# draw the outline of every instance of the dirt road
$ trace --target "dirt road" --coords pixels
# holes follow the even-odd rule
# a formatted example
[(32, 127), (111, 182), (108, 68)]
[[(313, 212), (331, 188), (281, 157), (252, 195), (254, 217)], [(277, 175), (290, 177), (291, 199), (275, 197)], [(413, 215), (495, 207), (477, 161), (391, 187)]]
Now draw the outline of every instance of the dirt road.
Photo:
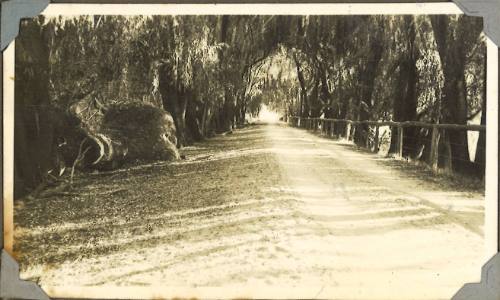
[(80, 178), (79, 192), (83, 195), (89, 191), (107, 191), (126, 186), (127, 192), (98, 197), (52, 197), (43, 202), (26, 199), (16, 210), (16, 247), (24, 278), (36, 280), (50, 292), (54, 286), (82, 286), (87, 287), (130, 286), (219, 287), (213, 295), (226, 291), (228, 296), (373, 299), (448, 299), (466, 282), (478, 281), (484, 253), (482, 231), (485, 198), (482, 193), (436, 178), (419, 168), (359, 150), (354, 146), (324, 138), (302, 130), (275, 124), (253, 126), (183, 149), (188, 159), (175, 163), (136, 167), (107, 176), (95, 175)]

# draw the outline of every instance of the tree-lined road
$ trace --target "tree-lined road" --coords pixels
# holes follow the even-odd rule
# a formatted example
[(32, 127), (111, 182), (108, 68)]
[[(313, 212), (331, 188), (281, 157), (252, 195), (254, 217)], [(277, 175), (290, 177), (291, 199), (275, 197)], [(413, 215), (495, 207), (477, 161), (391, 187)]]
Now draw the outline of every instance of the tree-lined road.
[[(18, 235), (18, 239), (30, 244), (49, 232), (59, 232), (61, 241), (84, 231), (97, 235), (97, 245), (87, 245), (87, 240), (66, 242), (66, 248), (88, 247), (89, 255), (76, 260), (60, 261), (47, 267), (30, 260), (31, 266), (24, 266), (25, 277), (38, 277), (43, 287), (61, 285), (110, 286), (171, 286), (220, 287), (222, 291), (235, 291), (231, 296), (261, 296), (270, 295), (287, 297), (373, 299), (426, 299), (449, 298), (466, 282), (478, 281), (483, 258), (482, 226), (484, 210), (484, 194), (446, 185), (435, 178), (423, 178), (427, 173), (410, 165), (358, 150), (355, 146), (325, 138), (282, 124), (248, 126), (229, 135), (218, 137), (185, 149), (187, 160), (161, 166), (153, 173), (147, 173), (147, 181), (129, 183), (129, 192), (103, 204), (117, 206), (116, 215), (88, 224), (73, 217), (41, 227), (24, 228)], [(129, 169), (127, 177), (139, 180), (145, 174)], [(157, 198), (137, 197), (139, 191)], [(115, 183), (100, 181), (104, 189)], [(47, 201), (49, 212), (57, 200)], [(132, 219), (124, 222), (122, 213)], [(91, 209), (100, 209), (97, 201)], [(128, 204), (135, 208), (127, 211)]]

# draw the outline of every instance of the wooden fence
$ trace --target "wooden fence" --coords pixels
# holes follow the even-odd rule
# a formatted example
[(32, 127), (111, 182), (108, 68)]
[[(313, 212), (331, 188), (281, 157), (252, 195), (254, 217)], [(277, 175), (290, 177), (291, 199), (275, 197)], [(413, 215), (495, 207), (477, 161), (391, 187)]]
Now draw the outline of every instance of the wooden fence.
[(424, 128), (432, 129), (429, 163), (435, 172), (438, 168), (438, 154), (439, 141), (441, 134), (445, 130), (485, 131), (487, 126), (481, 125), (438, 124), (434, 124), (414, 121), (399, 122), (389, 121), (357, 121), (342, 119), (312, 118), (305, 118), (294, 116), (288, 116), (287, 122), (293, 126), (316, 131), (320, 128), (324, 134), (333, 137), (337, 126), (345, 126), (344, 133), (344, 138), (349, 141), (352, 137), (356, 129), (357, 125), (364, 124), (374, 127), (374, 135), (373, 142), (366, 138), (366, 148), (378, 153), (380, 144), (379, 141), (379, 129), (383, 126), (388, 126), (392, 128), (396, 128), (396, 157), (403, 157), (403, 151), (404, 129), (409, 127)]

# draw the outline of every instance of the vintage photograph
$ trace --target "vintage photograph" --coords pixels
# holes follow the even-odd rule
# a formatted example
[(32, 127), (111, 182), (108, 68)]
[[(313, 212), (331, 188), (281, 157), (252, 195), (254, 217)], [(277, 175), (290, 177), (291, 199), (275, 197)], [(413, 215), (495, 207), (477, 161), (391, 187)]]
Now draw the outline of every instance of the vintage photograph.
[(38, 283), (42, 288), (65, 287), (240, 287), (299, 288), (310, 292), (310, 298), (389, 299), (450, 299), (465, 283), (479, 281), (485, 253), (484, 229), (486, 141), (486, 45), (482, 18), (450, 14), (418, 15), (112, 15), (42, 16), (22, 20), (15, 43), (14, 208), (14, 257), (19, 263), (22, 279)]

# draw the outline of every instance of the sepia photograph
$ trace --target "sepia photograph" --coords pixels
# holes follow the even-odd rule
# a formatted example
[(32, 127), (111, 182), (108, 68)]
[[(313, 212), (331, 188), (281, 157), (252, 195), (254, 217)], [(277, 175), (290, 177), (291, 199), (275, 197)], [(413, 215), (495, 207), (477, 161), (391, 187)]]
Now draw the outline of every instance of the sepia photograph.
[[(51, 296), (76, 296), (69, 291), (107, 291), (168, 287), (185, 289), (213, 288), (241, 290), (241, 297), (252, 297), (249, 291), (268, 298), (293, 297), (359, 299), (449, 299), (467, 282), (480, 282), (487, 244), (485, 237), (487, 47), (482, 18), (457, 13), (427, 14), (254, 14), (119, 14), (41, 15), (21, 20), (13, 50), (15, 54), (14, 109), (14, 149), (13, 256), (19, 264), (21, 279), (36, 283)], [(182, 297), (199, 296), (186, 292)]]

